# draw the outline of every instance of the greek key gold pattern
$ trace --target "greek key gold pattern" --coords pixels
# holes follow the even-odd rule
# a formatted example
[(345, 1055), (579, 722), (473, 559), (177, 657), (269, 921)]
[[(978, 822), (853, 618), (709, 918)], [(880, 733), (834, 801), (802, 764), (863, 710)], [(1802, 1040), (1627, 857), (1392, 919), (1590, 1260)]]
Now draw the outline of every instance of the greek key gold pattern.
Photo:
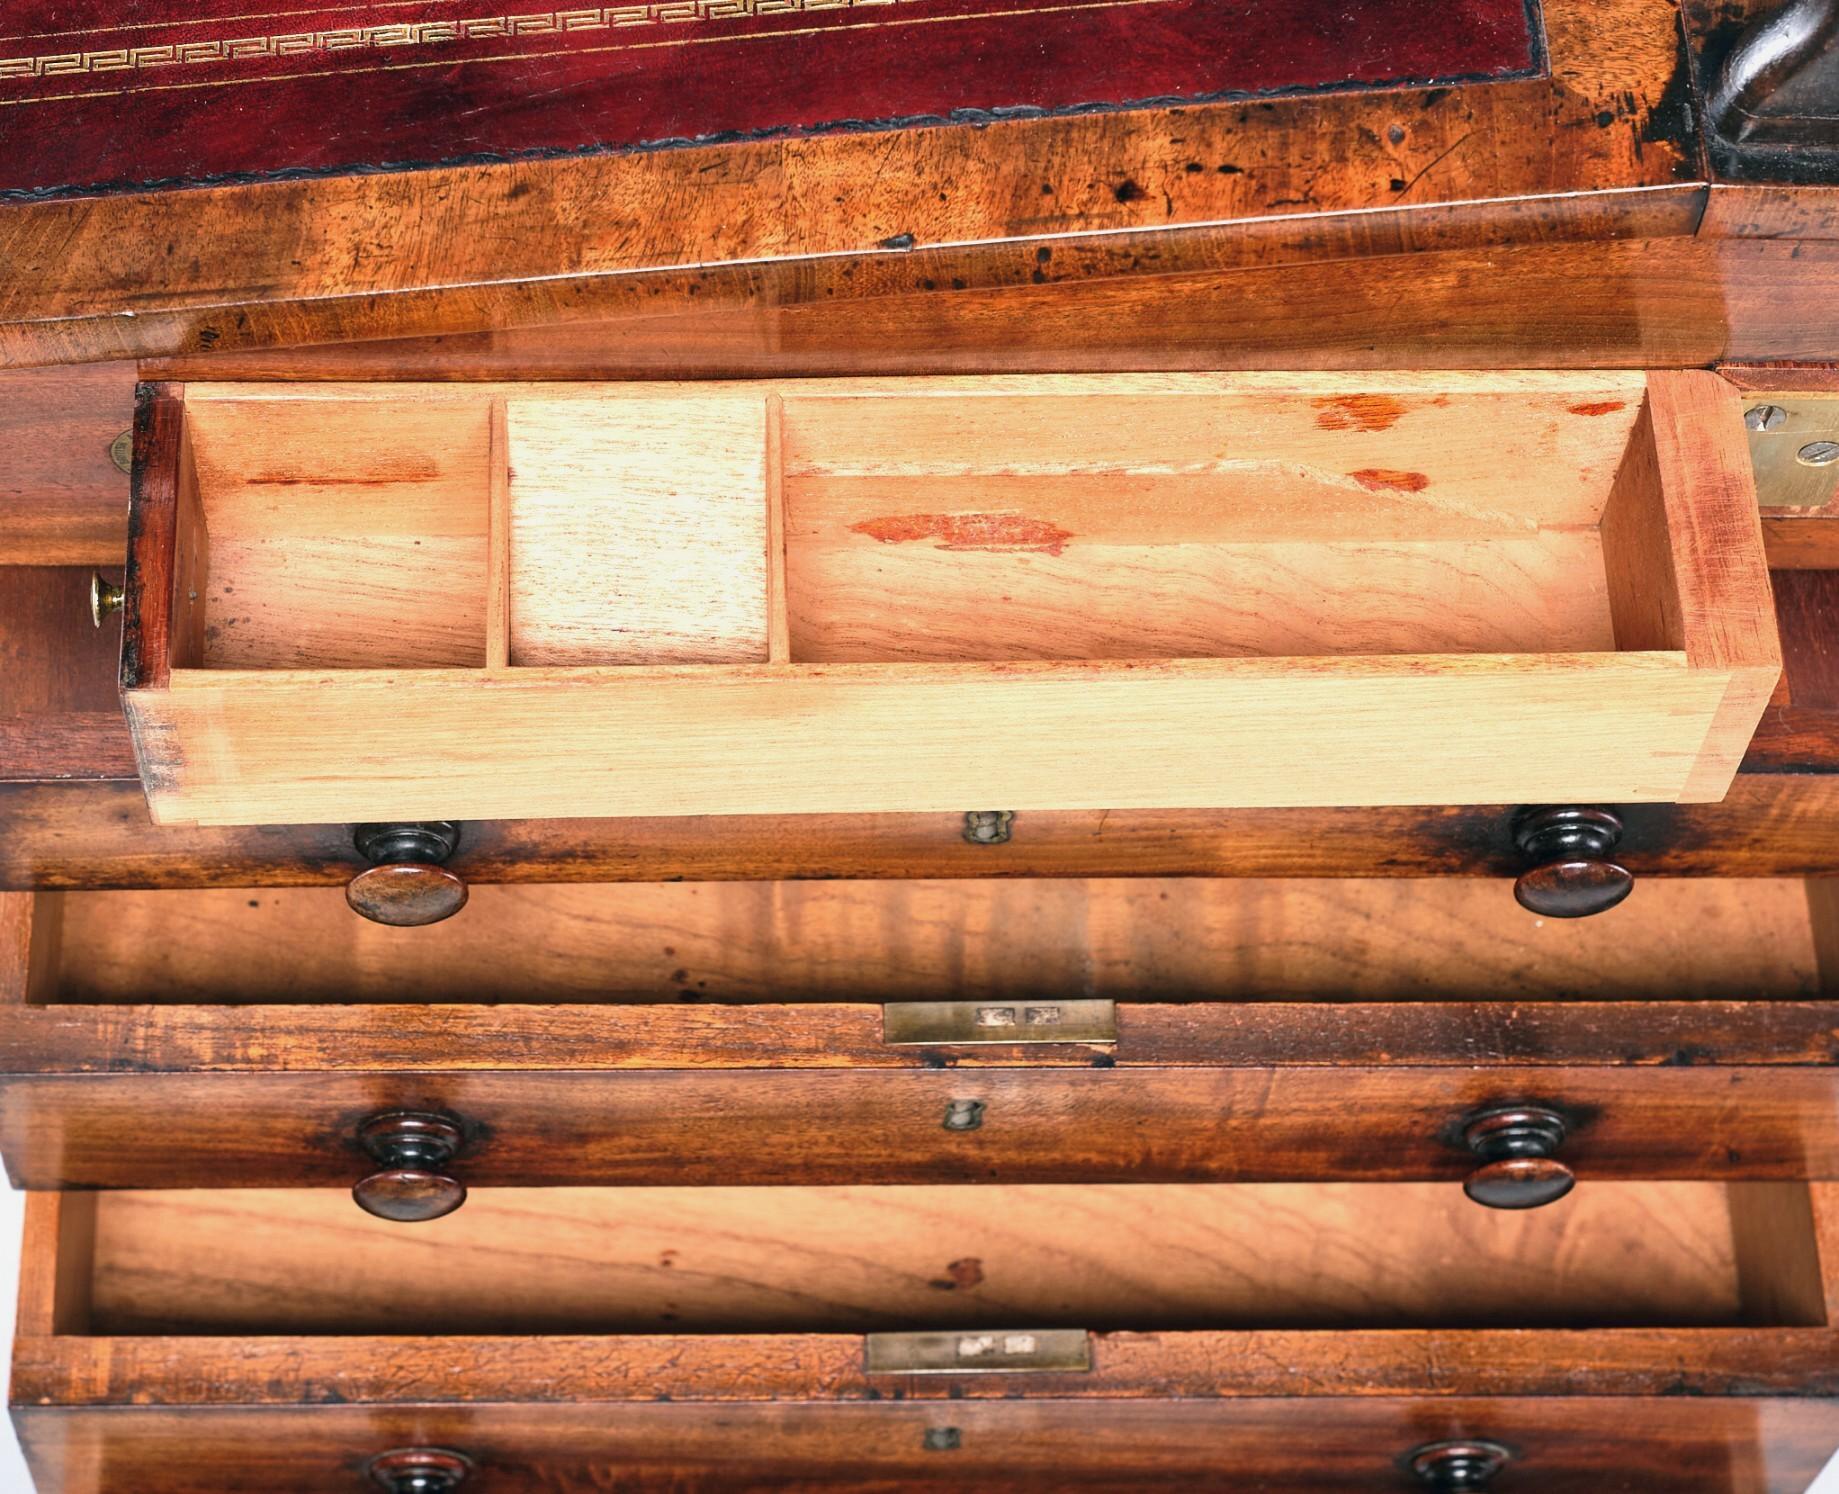
[(146, 71), (167, 68), (436, 45), (491, 39), (690, 24), (765, 16), (879, 8), (912, 3), (916, 0), (657, 0), (645, 3), (490, 17), (344, 27), (265, 36), (201, 40), (0, 59), (0, 81)]

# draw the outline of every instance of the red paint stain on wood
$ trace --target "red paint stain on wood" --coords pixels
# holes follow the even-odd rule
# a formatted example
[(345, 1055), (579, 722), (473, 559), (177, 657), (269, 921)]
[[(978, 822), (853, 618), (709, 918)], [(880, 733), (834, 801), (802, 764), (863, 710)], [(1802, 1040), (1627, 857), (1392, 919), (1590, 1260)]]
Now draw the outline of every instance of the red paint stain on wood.
[(1319, 427), (1326, 430), (1357, 430), (1373, 432), (1389, 429), (1409, 409), (1404, 403), (1392, 397), (1372, 395), (1349, 395), (1319, 398), (1314, 401), (1318, 411), (1316, 419)]
[(1349, 474), (1351, 478), (1370, 491), (1390, 491), (1413, 492), (1423, 491), (1430, 484), (1427, 475), (1419, 472), (1369, 468), (1355, 471)]
[(981, 1260), (974, 1257), (958, 1259), (946, 1266), (946, 1277), (932, 1280), (929, 1284), (934, 1290), (949, 1291), (974, 1288), (982, 1283), (985, 1278)]
[(1009, 513), (963, 513), (892, 516), (852, 524), (851, 529), (885, 544), (937, 540), (941, 549), (954, 551), (1031, 552), (1059, 556), (1073, 533), (1048, 522)]
[(1622, 410), (1626, 407), (1625, 401), (1613, 401), (1587, 402), (1567, 407), (1569, 413), (1581, 416), (1603, 416)]

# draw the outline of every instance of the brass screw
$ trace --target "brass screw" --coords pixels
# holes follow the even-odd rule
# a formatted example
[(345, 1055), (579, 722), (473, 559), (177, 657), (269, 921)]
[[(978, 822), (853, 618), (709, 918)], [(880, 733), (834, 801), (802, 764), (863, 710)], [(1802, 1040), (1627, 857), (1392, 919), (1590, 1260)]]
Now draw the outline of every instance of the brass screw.
[(1781, 405), (1763, 404), (1751, 408), (1744, 413), (1745, 425), (1752, 432), (1772, 432), (1780, 428), (1788, 419), (1788, 413)]
[(1797, 460), (1804, 465), (1815, 467), (1824, 467), (1839, 462), (1839, 442), (1823, 440), (1808, 443), (1797, 451)]
[(93, 572), (90, 584), (90, 613), (95, 627), (100, 629), (107, 618), (121, 611), (125, 596), (124, 589), (109, 581), (98, 572)]
[(109, 446), (109, 455), (113, 464), (124, 474), (132, 472), (133, 434), (132, 429), (123, 431), (116, 436)]

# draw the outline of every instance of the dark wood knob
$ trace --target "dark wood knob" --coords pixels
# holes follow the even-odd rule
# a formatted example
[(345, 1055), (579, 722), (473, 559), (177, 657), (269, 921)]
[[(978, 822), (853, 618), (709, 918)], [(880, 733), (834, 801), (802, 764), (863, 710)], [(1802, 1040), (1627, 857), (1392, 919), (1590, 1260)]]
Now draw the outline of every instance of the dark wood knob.
[(416, 1112), (392, 1112), (373, 1117), (360, 1128), (357, 1139), (380, 1164), (380, 1170), (360, 1180), (353, 1189), (354, 1199), (368, 1214), (398, 1222), (421, 1222), (440, 1218), (458, 1209), (468, 1196), (464, 1184), (444, 1171), (465, 1141), (459, 1124), (445, 1116)]
[(1633, 875), (1610, 858), (1623, 837), (1623, 822), (1614, 813), (1600, 808), (1558, 807), (1524, 810), (1515, 819), (1512, 835), (1526, 866), (1514, 884), (1516, 900), (1530, 911), (1547, 917), (1576, 918), (1602, 913), (1622, 902), (1633, 888)]
[(1512, 1459), (1511, 1451), (1498, 1443), (1466, 1439), (1432, 1443), (1415, 1449), (1408, 1459), (1410, 1469), (1428, 1489), (1453, 1494), (1457, 1491), (1482, 1490)]
[(359, 825), (354, 834), (355, 846), (373, 865), (353, 878), (347, 889), (347, 901), (354, 911), (375, 922), (393, 926), (420, 926), (442, 921), (461, 910), (469, 893), (465, 881), (442, 865), (459, 844), (459, 826), (452, 822)]
[(445, 1494), (460, 1487), (472, 1471), (472, 1462), (460, 1453), (442, 1449), (400, 1449), (385, 1453), (371, 1461), (368, 1469), (372, 1481), (391, 1494)]
[(1497, 1209), (1528, 1209), (1554, 1203), (1573, 1190), (1576, 1175), (1554, 1156), (1568, 1136), (1568, 1125), (1562, 1116), (1546, 1108), (1529, 1107), (1502, 1107), (1473, 1116), (1465, 1123), (1463, 1142), (1484, 1163), (1465, 1180), (1464, 1191), (1475, 1202)]

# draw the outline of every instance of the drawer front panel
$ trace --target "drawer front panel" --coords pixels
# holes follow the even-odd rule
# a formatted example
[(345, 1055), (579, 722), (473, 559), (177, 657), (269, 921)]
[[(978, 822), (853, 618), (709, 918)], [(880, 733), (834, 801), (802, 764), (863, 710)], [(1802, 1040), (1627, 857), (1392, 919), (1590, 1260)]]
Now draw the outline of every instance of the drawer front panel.
[[(451, 1168), (469, 1186), (677, 1183), (1080, 1181), (1461, 1180), (1477, 1166), (1461, 1139), (1465, 1117), (1498, 1105), (1549, 1105), (1570, 1123), (1559, 1157), (1582, 1178), (1839, 1178), (1839, 1077), (1824, 1069), (1713, 1068), (1161, 1069), (1091, 1068), (1033, 1071), (991, 1068), (699, 1072), (115, 1075), (13, 1078), (0, 1087), (0, 1148), (19, 1187), (349, 1186), (376, 1167), (358, 1141), (358, 1128), (374, 1115), (403, 1110), (453, 1116), (465, 1134)], [(948, 1126), (970, 1106), (975, 1125)]]
[[(1526, 868), (1511, 836), (1515, 806), (1207, 811), (1057, 812), (1025, 815), (1005, 843), (967, 842), (965, 814), (666, 818), (467, 822), (448, 866), (470, 884), (612, 882), (728, 879), (1165, 876), (1274, 877), (1513, 877)], [(0, 783), (0, 889), (343, 886), (366, 867), (347, 824), (229, 828), (154, 827), (138, 781), (95, 783)], [(1743, 773), (1718, 805), (1616, 805), (1628, 828), (1616, 856), (1638, 876), (1770, 877), (1839, 872), (1839, 776)]]
[(315, 1407), (285, 1410), (19, 1410), (14, 1413), (44, 1494), (217, 1494), (285, 1488), (298, 1494), (359, 1494), (371, 1459), (394, 1449), (437, 1448), (463, 1453), (474, 1467), (460, 1494), (602, 1494), (611, 1489), (713, 1490), (799, 1487), (1131, 1490), (1157, 1486), (1408, 1494), (1425, 1486), (1407, 1469), (1414, 1450), (1453, 1439), (1484, 1439), (1504, 1446), (1511, 1459), (1490, 1490), (1547, 1494), (1801, 1494), (1839, 1443), (1839, 1406), (1829, 1402), (1606, 1399), (1424, 1401), (1350, 1398), (1332, 1400), (1090, 1403), (1041, 1401), (758, 1405), (619, 1404), (412, 1408)]

